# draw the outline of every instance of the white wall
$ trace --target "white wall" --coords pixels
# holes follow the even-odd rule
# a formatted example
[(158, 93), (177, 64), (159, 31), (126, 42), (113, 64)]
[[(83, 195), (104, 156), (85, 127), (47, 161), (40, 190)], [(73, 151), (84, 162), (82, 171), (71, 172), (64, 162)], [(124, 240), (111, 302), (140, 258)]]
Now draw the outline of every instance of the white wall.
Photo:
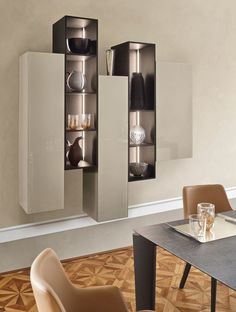
[[(32, 216), (25, 215), (18, 205), (17, 165), (18, 99), (18, 56), (26, 51), (51, 51), (51, 24), (66, 14), (71, 15), (99, 18), (99, 31), (100, 73), (104, 73), (105, 63), (104, 52), (106, 48), (123, 41), (132, 40), (157, 43), (159, 61), (191, 62), (193, 66), (193, 116), (194, 134), (193, 159), (189, 159), (160, 163), (158, 167), (158, 177), (156, 181), (151, 181), (129, 184), (129, 205), (154, 201), (179, 196), (183, 185), (199, 183), (218, 182), (228, 187), (236, 185), (236, 146), (235, 142), (236, 124), (236, 64), (235, 60), (236, 50), (235, 34), (236, 30), (236, 2), (232, 0), (153, 0), (146, 1), (136, 0), (66, 0), (0, 0), (0, 31), (1, 35), (0, 82), (0, 220), (1, 227), (36, 221), (79, 213), (82, 207), (81, 202), (78, 209), (67, 209), (63, 212), (49, 213)], [(81, 197), (81, 187), (78, 191), (78, 197)]]

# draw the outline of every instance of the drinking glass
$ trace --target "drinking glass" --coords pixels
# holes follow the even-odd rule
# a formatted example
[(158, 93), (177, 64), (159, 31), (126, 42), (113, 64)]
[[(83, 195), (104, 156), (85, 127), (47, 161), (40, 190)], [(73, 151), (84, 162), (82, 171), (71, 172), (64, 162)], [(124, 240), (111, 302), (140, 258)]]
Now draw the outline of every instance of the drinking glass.
[(215, 205), (211, 203), (199, 203), (197, 206), (197, 210), (198, 214), (205, 216), (206, 220), (206, 230), (208, 231), (212, 228), (214, 224), (215, 214)]
[(68, 114), (68, 128), (72, 130), (76, 130), (79, 126), (79, 117), (78, 115)]
[(195, 236), (196, 237), (205, 237), (206, 231), (206, 219), (204, 215), (197, 214), (193, 214), (189, 216), (189, 220), (190, 230), (191, 234)]
[(91, 114), (81, 114), (80, 117), (80, 126), (83, 130), (90, 129), (91, 127)]

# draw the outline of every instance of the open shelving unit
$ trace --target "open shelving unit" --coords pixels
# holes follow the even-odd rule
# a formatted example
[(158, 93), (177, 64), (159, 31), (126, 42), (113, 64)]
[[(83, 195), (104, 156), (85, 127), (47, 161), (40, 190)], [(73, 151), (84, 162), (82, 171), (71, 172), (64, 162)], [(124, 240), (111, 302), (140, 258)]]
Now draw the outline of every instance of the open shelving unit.
[[(98, 57), (97, 53), (98, 31), (98, 20), (94, 19), (70, 16), (65, 16), (53, 25), (53, 53), (63, 53), (65, 56), (65, 78), (64, 91), (65, 113), (65, 133), (64, 164), (65, 170), (78, 169), (96, 169), (97, 165), (97, 126), (98, 104)], [(78, 162), (78, 166), (72, 166), (69, 161), (68, 156), (68, 142), (73, 143), (77, 137), (83, 137), (80, 141), (80, 147), (82, 151), (82, 161)], [(72, 53), (69, 48), (68, 39), (70, 38), (86, 38), (90, 40), (91, 46), (87, 52), (83, 54), (79, 53)], [(68, 121), (68, 115), (75, 115), (79, 117), (83, 114), (91, 114), (91, 122), (89, 128), (83, 129), (80, 125), (75, 129), (70, 128)], [(68, 77), (72, 72), (80, 72), (84, 75), (86, 82), (84, 88), (80, 91), (75, 91), (70, 88), (67, 83)]]
[[(128, 181), (137, 181), (156, 178), (156, 69), (155, 44), (148, 43), (134, 42), (129, 41), (112, 47), (115, 52), (114, 63), (114, 75), (123, 76), (128, 76), (128, 91), (129, 95), (128, 100), (129, 110), (129, 117), (128, 132), (130, 135), (130, 130), (135, 126), (141, 126), (145, 131), (145, 139), (141, 144), (136, 144), (131, 141), (130, 137), (128, 138), (129, 146), (128, 160), (129, 168), (131, 163), (135, 162), (137, 163), (144, 162), (148, 164), (147, 172), (141, 176), (134, 176), (129, 169), (128, 176)], [(144, 102), (142, 107), (135, 107), (134, 103), (132, 103), (132, 81), (134, 73), (141, 73), (144, 81)]]

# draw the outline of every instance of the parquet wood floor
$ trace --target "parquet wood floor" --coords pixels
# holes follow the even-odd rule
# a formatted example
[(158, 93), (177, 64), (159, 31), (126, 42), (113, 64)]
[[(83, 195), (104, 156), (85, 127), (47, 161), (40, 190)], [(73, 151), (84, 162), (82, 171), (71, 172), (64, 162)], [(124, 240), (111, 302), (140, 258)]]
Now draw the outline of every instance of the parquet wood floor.
[[(183, 270), (183, 263), (182, 261), (163, 250), (158, 250), (157, 265), (157, 303), (156, 310), (160, 312), (206, 312), (210, 311), (210, 279), (205, 275), (196, 269), (192, 269), (188, 279), (184, 290), (179, 290), (178, 286)], [(79, 287), (87, 287), (97, 285), (116, 285), (121, 289), (131, 312), (135, 311), (134, 304), (134, 283), (133, 260), (132, 248), (126, 248), (124, 249), (110, 252), (102, 254), (65, 261), (63, 265), (72, 282)], [(29, 268), (12, 273), (0, 274), (0, 312), (37, 312), (29, 278)], [(218, 284), (217, 295), (217, 312), (236, 312), (236, 293), (223, 285)]]

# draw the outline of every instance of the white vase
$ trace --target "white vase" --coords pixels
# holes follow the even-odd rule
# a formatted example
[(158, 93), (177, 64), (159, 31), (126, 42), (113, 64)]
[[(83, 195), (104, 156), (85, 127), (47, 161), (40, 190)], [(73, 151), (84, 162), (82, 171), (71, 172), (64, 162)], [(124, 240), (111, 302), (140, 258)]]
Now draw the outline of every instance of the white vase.
[(141, 144), (145, 139), (145, 131), (140, 125), (136, 125), (130, 129), (130, 138), (133, 143), (137, 145)]
[(86, 82), (86, 78), (84, 74), (80, 71), (73, 71), (68, 75), (67, 80), (67, 85), (70, 90), (75, 91), (81, 92), (85, 87)]

